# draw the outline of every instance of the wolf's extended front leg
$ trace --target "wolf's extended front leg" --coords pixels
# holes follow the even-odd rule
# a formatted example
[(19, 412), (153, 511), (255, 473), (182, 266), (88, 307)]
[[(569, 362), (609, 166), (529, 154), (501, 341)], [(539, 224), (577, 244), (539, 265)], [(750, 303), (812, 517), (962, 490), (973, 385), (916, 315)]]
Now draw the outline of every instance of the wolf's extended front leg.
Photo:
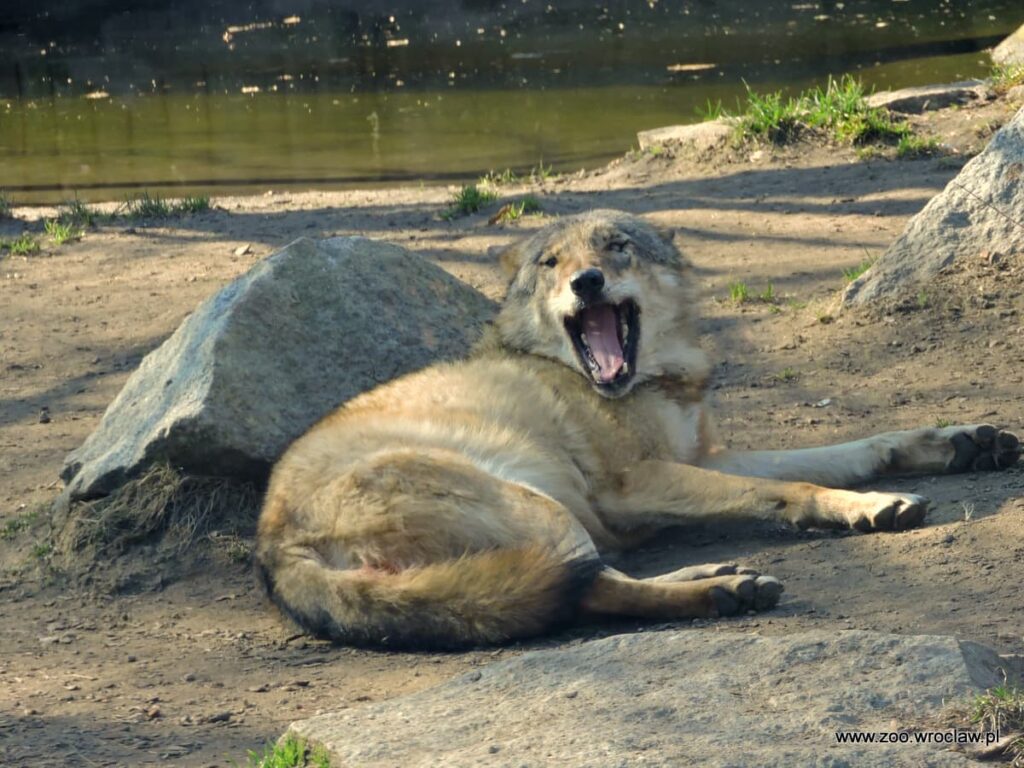
[(1020, 457), (1020, 443), (1016, 436), (990, 425), (961, 425), (941, 428), (930, 428), (884, 433), (856, 441), (818, 448), (771, 451), (722, 451), (708, 455), (702, 463), (703, 467), (737, 475), (785, 480), (799, 480), (839, 487), (848, 486), (883, 475), (943, 473), (999, 469), (1014, 465)]
[(619, 488), (598, 498), (598, 505), (607, 524), (624, 532), (654, 526), (729, 519), (759, 519), (787, 521), (801, 527), (849, 527), (864, 531), (905, 529), (921, 524), (929, 502), (918, 495), (874, 492), (864, 493), (826, 488), (808, 483), (739, 476), (672, 462), (645, 460), (621, 471)]

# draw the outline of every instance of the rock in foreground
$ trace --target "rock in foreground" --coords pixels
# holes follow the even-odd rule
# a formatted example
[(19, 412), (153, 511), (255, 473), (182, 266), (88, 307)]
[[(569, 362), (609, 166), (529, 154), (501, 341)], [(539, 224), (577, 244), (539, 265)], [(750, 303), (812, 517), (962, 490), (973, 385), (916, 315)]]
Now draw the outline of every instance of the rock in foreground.
[(987, 648), (945, 637), (892, 635), (860, 631), (835, 632), (819, 631), (773, 638), (708, 629), (628, 635), (590, 642), (570, 649), (534, 652), (495, 664), (420, 693), (353, 710), (322, 715), (292, 724), (290, 731), (328, 749), (333, 764), (367, 766), (630, 766), (634, 765), (767, 766), (968, 766), (974, 763), (943, 744), (837, 744), (836, 731), (890, 731), (922, 725), (949, 704), (1001, 681), (999, 656)]
[(962, 171), (910, 221), (902, 234), (867, 272), (849, 285), (843, 298), (845, 305), (862, 305), (881, 299), (891, 299), (915, 292), (942, 269), (958, 258), (973, 259), (995, 252), (1008, 254), (1024, 250), (1024, 230), (1019, 223), (1024, 217), (1024, 109), (996, 134), (983, 152), (966, 164)]
[(299, 239), (258, 265), (199, 306), (164, 344), (145, 357), (105, 414), (99, 428), (67, 458), (62, 474), (71, 500), (106, 495), (157, 460), (166, 460), (193, 473), (250, 479), (264, 474), (286, 446), (329, 410), (368, 388), (441, 359), (464, 355), (495, 308), (488, 299), (420, 257), (394, 245), (357, 237), (322, 240)]

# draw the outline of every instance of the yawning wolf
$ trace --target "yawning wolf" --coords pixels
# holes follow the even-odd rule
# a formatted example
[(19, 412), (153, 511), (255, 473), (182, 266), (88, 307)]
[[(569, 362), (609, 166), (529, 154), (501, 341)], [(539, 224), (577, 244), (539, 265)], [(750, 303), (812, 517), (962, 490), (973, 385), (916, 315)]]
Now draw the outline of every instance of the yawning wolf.
[(696, 285), (688, 263), (665, 234), (633, 216), (614, 211), (596, 211), (559, 220), (504, 252), (500, 260), (512, 277), (503, 307), (469, 360), (430, 367), (367, 392), (330, 414), (292, 445), (274, 469), (259, 525), (257, 563), (271, 599), (306, 631), (341, 642), (408, 648), (447, 648), (533, 636), (579, 613), (674, 618), (723, 616), (775, 606), (782, 592), (780, 581), (728, 563), (694, 567), (647, 579), (634, 579), (602, 563), (601, 553), (630, 546), (662, 528), (684, 522), (743, 518), (787, 521), (799, 526), (852, 527), (864, 531), (905, 529), (922, 523), (928, 502), (919, 495), (835, 490), (883, 474), (999, 469), (1018, 461), (1018, 438), (985, 424), (886, 433), (851, 443), (805, 450), (733, 452), (717, 444), (705, 395), (711, 365), (695, 335)]

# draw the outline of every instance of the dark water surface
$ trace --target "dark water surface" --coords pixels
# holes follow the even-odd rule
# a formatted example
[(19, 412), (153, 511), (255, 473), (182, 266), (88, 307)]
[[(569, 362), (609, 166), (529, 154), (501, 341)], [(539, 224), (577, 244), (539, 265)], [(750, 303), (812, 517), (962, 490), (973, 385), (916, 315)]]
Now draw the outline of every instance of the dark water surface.
[(0, 0), (0, 185), (18, 202), (65, 200), (74, 190), (85, 200), (115, 199), (142, 188), (165, 195), (445, 180), (469, 177), (490, 169), (527, 168), (542, 161), (560, 171), (596, 166), (632, 147), (637, 130), (700, 119), (695, 111), (710, 100), (732, 105), (748, 83), (757, 90), (798, 89), (848, 71), (879, 89), (986, 75), (990, 64), (984, 51), (1024, 22), (1022, 0), (791, 2), (736, 0), (585, 2), (578, 0), (331, 2), (324, 0), (183, 0), (55, 0), (39, 3)]

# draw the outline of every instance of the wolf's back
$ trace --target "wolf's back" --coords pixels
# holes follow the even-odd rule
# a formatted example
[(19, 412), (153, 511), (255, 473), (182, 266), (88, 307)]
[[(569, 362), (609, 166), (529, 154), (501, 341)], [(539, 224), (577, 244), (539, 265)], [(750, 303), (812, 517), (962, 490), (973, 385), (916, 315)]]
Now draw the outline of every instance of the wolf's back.
[(597, 555), (567, 560), (542, 547), (486, 550), (456, 559), (392, 573), (359, 569), (337, 569), (308, 557), (269, 549), (257, 554), (257, 571), (271, 600), (298, 625), (315, 636), (350, 645), (384, 647), (394, 649), (454, 649), (473, 645), (498, 643), (539, 634), (574, 617), (585, 589), (590, 586), (600, 565)]

